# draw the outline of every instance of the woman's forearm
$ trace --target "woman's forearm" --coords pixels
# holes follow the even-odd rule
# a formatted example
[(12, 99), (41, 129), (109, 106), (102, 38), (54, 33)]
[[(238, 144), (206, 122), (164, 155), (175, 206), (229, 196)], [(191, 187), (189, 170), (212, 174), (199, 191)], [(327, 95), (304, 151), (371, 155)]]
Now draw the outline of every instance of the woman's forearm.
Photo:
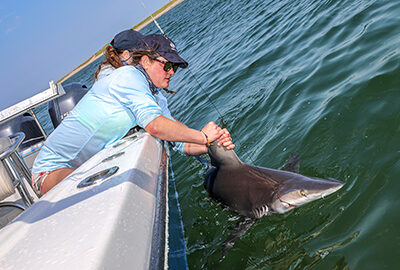
[(178, 122), (172, 120), (163, 116), (159, 116), (148, 124), (145, 129), (148, 133), (154, 136), (163, 140), (180, 142), (193, 143), (201, 145), (205, 145), (207, 142), (205, 136), (199, 131), (188, 127)]
[(186, 154), (191, 155), (200, 155), (204, 154), (208, 152), (208, 148), (204, 145), (197, 144), (193, 143), (186, 143), (185, 146), (184, 150)]

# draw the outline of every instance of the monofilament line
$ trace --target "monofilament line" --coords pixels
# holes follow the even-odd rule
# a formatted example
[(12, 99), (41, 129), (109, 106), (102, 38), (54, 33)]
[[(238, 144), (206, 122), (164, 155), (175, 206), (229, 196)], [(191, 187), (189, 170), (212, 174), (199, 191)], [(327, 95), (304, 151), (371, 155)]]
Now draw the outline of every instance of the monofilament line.
[(147, 8), (144, 4), (142, 0), (138, 0), (142, 5), (148, 14), (150, 14), (151, 19), (152, 19), (156, 26), (164, 36), (166, 36), (164, 32), (158, 23)]
[[(195, 80), (201, 90), (206, 96), (208, 100), (212, 105), (219, 116), (222, 122), (222, 126), (226, 126), (226, 124), (223, 118), (222, 114), (214, 103), (211, 99), (209, 95), (206, 91), (201, 85), (197, 78), (191, 70), (189, 66), (188, 68), (189, 72), (191, 75)], [(151, 19), (152, 19), (156, 26), (160, 31), (165, 38), (169, 39), (156, 20), (149, 11), (145, 5), (142, 0), (138, 0), (142, 5), (148, 14), (150, 14)], [(241, 146), (241, 143), (239, 139), (238, 140), (235, 134), (234, 136), (234, 132), (233, 128), (230, 132), (232, 138), (234, 138), (236, 142), (237, 141), (239, 146)], [(249, 158), (252, 162), (254, 165), (254, 161), (251, 156), (246, 150), (245, 153)]]

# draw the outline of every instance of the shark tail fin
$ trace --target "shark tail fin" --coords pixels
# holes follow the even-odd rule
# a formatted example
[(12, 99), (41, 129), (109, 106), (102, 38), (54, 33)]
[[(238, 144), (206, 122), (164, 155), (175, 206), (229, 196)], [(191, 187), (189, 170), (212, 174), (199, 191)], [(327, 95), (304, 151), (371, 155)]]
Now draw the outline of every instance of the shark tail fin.
[(284, 170), (296, 173), (299, 173), (300, 163), (300, 155), (299, 155), (296, 153), (292, 153), (291, 155), (290, 153), (289, 159), (278, 169), (280, 170)]

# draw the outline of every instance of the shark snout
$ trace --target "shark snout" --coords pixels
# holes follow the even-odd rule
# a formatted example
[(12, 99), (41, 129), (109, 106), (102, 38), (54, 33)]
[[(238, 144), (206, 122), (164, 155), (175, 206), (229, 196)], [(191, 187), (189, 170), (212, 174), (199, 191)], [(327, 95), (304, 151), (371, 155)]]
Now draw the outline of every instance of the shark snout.
[(317, 178), (302, 177), (302, 179), (296, 179), (290, 180), (283, 184), (280, 189), (276, 194), (275, 199), (272, 205), (275, 211), (279, 213), (283, 213), (300, 206), (315, 200), (323, 198), (335, 192), (343, 187), (344, 183), (334, 179), (330, 180)]
[(320, 195), (321, 197), (319, 198), (323, 198), (337, 191), (343, 187), (344, 185), (345, 184), (337, 180), (325, 180), (329, 182), (326, 184), (327, 188), (326, 189), (321, 191)]

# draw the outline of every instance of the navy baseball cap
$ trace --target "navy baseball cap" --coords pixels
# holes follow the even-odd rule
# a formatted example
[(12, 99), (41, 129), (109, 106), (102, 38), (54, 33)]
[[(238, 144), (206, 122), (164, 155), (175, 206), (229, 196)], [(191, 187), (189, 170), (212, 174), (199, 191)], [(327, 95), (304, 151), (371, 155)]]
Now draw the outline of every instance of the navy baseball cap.
[(169, 61), (175, 64), (177, 64), (182, 68), (186, 68), (189, 64), (181, 57), (179, 55), (174, 42), (168, 38), (164, 37), (163, 35), (157, 34), (151, 34), (144, 37), (143, 36), (143, 41), (145, 45), (146, 46), (151, 49), (152, 49), (158, 53), (163, 57)]
[(132, 29), (128, 29), (130, 30), (125, 30), (117, 34), (114, 38), (113, 47), (120, 50), (127, 50), (131, 51), (136, 48), (138, 48), (142, 46), (142, 40), (144, 36), (140, 33), (139, 32)]

